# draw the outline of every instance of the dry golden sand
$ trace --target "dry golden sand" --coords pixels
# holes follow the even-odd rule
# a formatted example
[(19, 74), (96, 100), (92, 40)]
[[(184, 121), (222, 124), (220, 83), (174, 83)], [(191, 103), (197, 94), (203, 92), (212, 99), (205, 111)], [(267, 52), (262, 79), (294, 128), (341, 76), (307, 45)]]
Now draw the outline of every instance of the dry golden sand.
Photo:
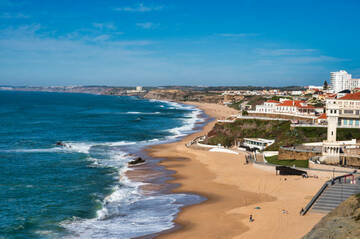
[[(255, 165), (244, 165), (244, 155), (238, 155), (194, 149), (185, 147), (185, 143), (197, 136), (206, 134), (216, 122), (212, 121), (202, 131), (189, 136), (179, 142), (151, 147), (148, 151), (151, 156), (167, 159), (161, 162), (166, 168), (177, 171), (172, 182), (182, 185), (173, 191), (178, 192), (192, 192), (205, 196), (208, 200), (203, 203), (187, 207), (182, 210), (175, 221), (182, 226), (180, 230), (175, 230), (169, 233), (160, 235), (159, 238), (193, 238), (197, 239), (204, 238), (247, 238), (270, 238), (283, 239), (300, 238), (304, 235), (322, 218), (323, 214), (310, 213), (305, 216), (300, 216), (299, 212), (323, 184), (332, 175), (328, 173), (318, 174), (319, 178), (310, 178), (306, 179), (296, 176), (287, 177), (281, 176), (276, 176), (273, 168)], [(238, 112), (222, 105), (192, 103), (205, 111), (207, 115), (216, 118), (222, 118)], [(248, 218), (251, 213), (256, 221), (250, 223)], [(287, 213), (281, 211), (286, 209)]]

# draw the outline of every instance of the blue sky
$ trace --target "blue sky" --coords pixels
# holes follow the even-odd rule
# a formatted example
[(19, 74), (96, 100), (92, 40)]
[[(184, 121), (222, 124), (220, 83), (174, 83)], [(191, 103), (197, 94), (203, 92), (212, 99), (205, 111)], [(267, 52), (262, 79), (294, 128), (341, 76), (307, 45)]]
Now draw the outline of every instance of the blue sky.
[(279, 0), (225, 0), (221, 1), (203, 0), (142, 0), (0, 0), (0, 85), (92, 85), (96, 84), (125, 86), (146, 85), (208, 85), (254, 85), (275, 86), (321, 84), (329, 78), (329, 72), (344, 69), (360, 79), (360, 0), (303, 0), (299, 1)]

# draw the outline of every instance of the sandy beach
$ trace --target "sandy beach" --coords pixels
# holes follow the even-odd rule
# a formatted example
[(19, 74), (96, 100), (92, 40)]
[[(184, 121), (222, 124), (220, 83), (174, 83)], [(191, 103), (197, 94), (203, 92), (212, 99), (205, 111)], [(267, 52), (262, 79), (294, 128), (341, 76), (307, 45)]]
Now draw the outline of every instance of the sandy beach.
[[(174, 192), (194, 193), (204, 196), (208, 199), (203, 203), (184, 208), (179, 214), (175, 221), (180, 226), (178, 230), (174, 230), (169, 233), (161, 235), (157, 238), (248, 238), (291, 238), (301, 238), (325, 215), (314, 213), (309, 213), (305, 216), (299, 216), (300, 209), (305, 206), (326, 180), (332, 177), (332, 173), (317, 173), (318, 178), (302, 178), (298, 176), (276, 176), (274, 168), (250, 164), (246, 166), (244, 154), (239, 155), (209, 151), (201, 149), (188, 148), (184, 145), (195, 137), (206, 134), (216, 124), (215, 120), (206, 125), (200, 132), (191, 135), (178, 142), (162, 145), (153, 146), (147, 150), (151, 157), (165, 159), (160, 163), (168, 169), (176, 171), (174, 179), (169, 182), (181, 184)], [(220, 105), (200, 103), (191, 103), (201, 109), (212, 118), (222, 118), (238, 113), (233, 109)], [(254, 222), (249, 222), (249, 214), (254, 216)]]

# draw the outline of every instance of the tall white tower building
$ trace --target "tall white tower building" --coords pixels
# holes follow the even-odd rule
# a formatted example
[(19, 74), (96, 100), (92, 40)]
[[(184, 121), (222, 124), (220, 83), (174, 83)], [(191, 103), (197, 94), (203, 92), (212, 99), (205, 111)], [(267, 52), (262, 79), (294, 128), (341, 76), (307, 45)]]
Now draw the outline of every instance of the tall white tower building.
[(340, 110), (336, 100), (330, 99), (329, 98), (326, 102), (326, 113), (328, 122), (327, 133), (327, 141), (330, 142), (336, 142), (338, 119)]
[(330, 73), (331, 89), (335, 91), (335, 93), (339, 92), (346, 89), (350, 89), (350, 90), (354, 88), (354, 85), (352, 81), (352, 75), (343, 70), (341, 70), (337, 72), (332, 72)]

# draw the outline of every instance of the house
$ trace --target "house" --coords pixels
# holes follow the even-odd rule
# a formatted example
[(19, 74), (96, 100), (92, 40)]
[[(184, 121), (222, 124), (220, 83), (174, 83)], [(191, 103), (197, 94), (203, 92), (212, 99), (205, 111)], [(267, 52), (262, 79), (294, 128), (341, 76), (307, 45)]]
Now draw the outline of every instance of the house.
[(294, 100), (285, 100), (276, 106), (276, 112), (280, 113), (284, 113), (300, 115), (316, 115), (317, 109), (316, 111), (317, 108), (313, 106), (308, 104), (304, 101)]
[(269, 100), (263, 103), (265, 104), (262, 105), (256, 105), (256, 110), (254, 110), (258, 113), (275, 113), (276, 107), (280, 102), (275, 100)]

